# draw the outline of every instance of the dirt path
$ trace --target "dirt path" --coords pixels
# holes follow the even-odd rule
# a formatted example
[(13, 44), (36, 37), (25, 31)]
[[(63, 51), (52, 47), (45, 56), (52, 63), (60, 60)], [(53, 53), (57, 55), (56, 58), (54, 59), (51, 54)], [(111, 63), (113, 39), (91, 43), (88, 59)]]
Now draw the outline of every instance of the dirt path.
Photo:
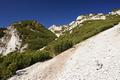
[(27, 68), (17, 72), (19, 75), (19, 76), (17, 75), (11, 78), (10, 80), (120, 80), (120, 24), (119, 24), (114, 27), (99, 34), (95, 36), (90, 38), (87, 40), (80, 43), (73, 48), (70, 49), (66, 51), (52, 59), (48, 61), (41, 63), (37, 63)]
[(72, 48), (64, 52), (52, 59), (48, 61), (44, 62), (39, 62), (27, 68), (20, 70), (17, 71), (17, 75), (16, 75), (9, 80), (52, 80), (58, 76), (54, 75), (60, 72), (62, 72), (62, 71), (67, 60), (70, 59), (70, 58), (75, 51), (78, 46), (77, 44), (76, 46), (75, 46)]

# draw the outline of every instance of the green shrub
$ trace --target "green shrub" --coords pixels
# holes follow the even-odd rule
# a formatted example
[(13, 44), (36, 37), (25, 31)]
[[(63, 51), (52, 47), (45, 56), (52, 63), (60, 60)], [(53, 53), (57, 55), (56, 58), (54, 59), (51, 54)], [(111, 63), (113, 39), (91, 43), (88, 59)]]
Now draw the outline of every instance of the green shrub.
[[(83, 25), (81, 26), (77, 25), (76, 27), (72, 29), (72, 33), (71, 34), (67, 31), (68, 32), (63, 32), (65, 33), (56, 40), (50, 43), (45, 49), (46, 50), (47, 50), (54, 53), (56, 55), (57, 55), (62, 52), (66, 50), (67, 49), (71, 48), (73, 44), (74, 45), (77, 44), (97, 34), (114, 26), (115, 25), (117, 25), (120, 21), (120, 16), (118, 15), (106, 15), (106, 19), (104, 20), (89, 20), (82, 23)], [(66, 46), (67, 45), (69, 46)]]
[(61, 41), (55, 44), (54, 47), (54, 52), (57, 53), (55, 54), (60, 53), (72, 47), (73, 45), (72, 41), (68, 40), (61, 40)]
[(39, 51), (32, 53), (32, 51), (30, 55), (31, 57), (31, 64), (33, 64), (40, 61), (44, 61), (52, 58), (49, 52), (45, 51)]
[(29, 20), (25, 20), (23, 21), (19, 22), (21, 23), (18, 22), (15, 24), (14, 25), (17, 29), (19, 32), (20, 38), (24, 41), (22, 42), (23, 44), (21, 45), (28, 44), (28, 50), (37, 50), (45, 46), (50, 42), (54, 40), (56, 37), (57, 36), (43, 26), (44, 25), (40, 24), (36, 21)]
[[(49, 59), (70, 48), (74, 45), (83, 41), (99, 33), (112, 27), (120, 22), (120, 16), (118, 15), (107, 15), (107, 16), (106, 20), (92, 20), (86, 21), (82, 23), (84, 25), (80, 26), (76, 26), (73, 30), (72, 28), (72, 33), (66, 32), (56, 40), (54, 40), (55, 38), (55, 36), (51, 34), (51, 32), (44, 30), (43, 31), (43, 27), (33, 27), (30, 25), (35, 25), (34, 23), (30, 24), (31, 23), (30, 21), (26, 22), (25, 21), (23, 25), (22, 23), (22, 29), (18, 27), (18, 29), (23, 36), (21, 36), (24, 40), (25, 43), (29, 43), (29, 47), (30, 51), (22, 52), (24, 53), (19, 53), (15, 52), (7, 55), (7, 56), (2, 57), (1, 55), (0, 58), (0, 80), (5, 80), (13, 75), (14, 75), (16, 70), (24, 68), (33, 64), (40, 61), (44, 61)], [(38, 31), (38, 33), (31, 32), (29, 29), (29, 27), (36, 28)], [(47, 45), (45, 49), (42, 51), (32, 51), (30, 50), (35, 50), (40, 48), (46, 45)], [(52, 38), (49, 36), (53, 36)], [(19, 24), (20, 27), (21, 25), (21, 24)], [(27, 26), (27, 27), (24, 26), (28, 25)], [(46, 34), (43, 33), (45, 32)], [(29, 22), (29, 26), (28, 24)], [(18, 24), (16, 25), (18, 26)]]
[(21, 53), (15, 52), (3, 57), (3, 59), (0, 63), (0, 80), (5, 80), (15, 74), (16, 70), (21, 69), (22, 69), (31, 65), (35, 63), (40, 61), (44, 61), (48, 59), (52, 58), (49, 52), (45, 51), (28, 51)]

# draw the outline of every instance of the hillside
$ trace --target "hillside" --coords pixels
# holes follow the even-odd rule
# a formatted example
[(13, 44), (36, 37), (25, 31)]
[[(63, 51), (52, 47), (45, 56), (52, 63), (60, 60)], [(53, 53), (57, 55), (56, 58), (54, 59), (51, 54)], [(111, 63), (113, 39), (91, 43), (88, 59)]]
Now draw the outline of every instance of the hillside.
[[(30, 50), (37, 50), (45, 46), (51, 41), (53, 41), (56, 37), (52, 32), (48, 30), (41, 24), (40, 24), (36, 21), (29, 20), (25, 20), (23, 21), (17, 22), (10, 25), (7, 29), (8, 30), (4, 30), (4, 33), (1, 30), (0, 35), (1, 36), (0, 43), (0, 49), (1, 47), (0, 54), (1, 54), (5, 55), (11, 52), (18, 51), (23, 52), (21, 51)], [(2, 35), (4, 34), (4, 36)]]
[[(113, 27), (113, 26), (118, 24), (120, 21), (120, 15), (118, 14), (108, 14), (104, 15), (105, 19), (96, 18), (98, 19), (96, 20), (97, 19), (93, 20), (89, 19), (89, 18), (84, 21), (84, 17), (81, 23), (81, 19), (80, 22), (80, 23), (70, 30), (65, 30), (67, 31), (61, 33), (63, 34), (57, 39), (53, 42), (48, 45), (45, 49), (46, 50), (48, 50), (56, 55), (57, 55), (66, 50), (70, 48), (74, 45), (79, 43), (97, 34), (103, 31)], [(116, 13), (115, 11), (114, 13)], [(69, 26), (68, 28), (70, 28)]]
[(119, 63), (120, 55), (120, 34), (119, 35), (120, 27), (120, 23), (112, 28), (100, 33), (100, 34), (97, 35), (86, 40), (81, 43), (77, 44), (75, 47), (68, 50), (59, 55), (52, 59), (48, 61), (44, 62), (40, 62), (25, 69), (17, 71), (17, 75), (8, 80), (119, 80), (120, 78), (119, 74), (120, 66), (119, 68), (120, 62)]
[[(84, 42), (86, 46), (83, 50), (87, 51), (90, 49), (86, 47), (88, 46), (89, 47), (88, 43), (87, 41), (95, 39), (96, 40), (97, 38), (99, 40), (94, 42), (96, 47), (100, 45), (97, 45), (98, 41), (111, 39), (110, 40), (114, 39), (115, 35), (114, 34), (112, 35), (112, 32), (117, 33), (120, 31), (116, 32), (116, 26), (118, 31), (120, 20), (120, 10), (116, 10), (107, 14), (97, 13), (99, 14), (91, 14), (78, 16), (76, 20), (69, 24), (60, 26), (55, 26), (51, 27), (48, 29), (44, 28), (44, 26), (36, 21), (27, 20), (18, 22), (15, 23), (10, 25), (11, 26), (7, 28), (7, 30), (2, 31), (5, 33), (1, 39), (1, 44), (0, 51), (6, 56), (0, 55), (0, 78), (1, 80), (5, 80), (13, 76), (13, 75), (17, 75), (12, 79), (16, 80), (20, 78), (20, 79), (27, 80), (25, 79), (35, 80), (39, 79), (46, 80), (53, 79), (58, 80), (58, 78), (63, 79), (61, 80), (68, 79), (70, 78), (63, 78), (64, 75), (61, 74), (64, 70), (64, 66), (65, 67), (70, 65), (65, 63), (68, 62), (70, 57), (75, 57), (71, 55), (80, 54), (82, 59), (82, 53), (83, 49), (82, 45)], [(104, 36), (100, 36), (98, 35), (104, 34), (107, 36), (106, 32), (109, 32), (109, 36), (111, 36), (110, 38), (108, 36), (108, 39)], [(78, 58), (77, 61), (75, 59), (74, 61), (78, 63), (80, 62)], [(98, 50), (96, 48), (91, 50), (98, 51), (99, 51), (99, 48)], [(26, 70), (24, 71), (24, 67), (25, 68), (28, 67), (28, 71)], [(107, 42), (104, 44), (100, 43), (101, 45), (105, 45), (108, 43)], [(98, 37), (93, 37), (96, 35), (100, 37), (100, 40)], [(36, 68), (36, 62), (40, 62), (40, 64), (38, 63)], [(87, 52), (83, 53), (83, 54), (87, 55)], [(101, 65), (98, 61), (98, 66)], [(71, 67), (76, 65), (77, 64), (73, 64)], [(100, 50), (101, 50), (103, 49), (101, 46)], [(89, 53), (88, 51), (88, 56), (86, 57), (89, 57)], [(92, 44), (91, 41), (89, 44)], [(32, 68), (31, 64), (32, 65), (34, 66)], [(65, 75), (67, 76), (66, 73), (65, 71)], [(60, 77), (57, 74), (59, 73)], [(54, 75), (54, 78), (51, 76)], [(114, 28), (115, 28), (115, 32), (114, 32)], [(83, 61), (83, 63), (87, 64)], [(103, 40), (101, 37), (103, 37)], [(117, 38), (119, 38), (119, 37), (115, 37)], [(94, 52), (93, 51), (89, 51), (92, 52)], [(69, 71), (68, 74), (70, 73), (71, 74)], [(108, 31), (110, 30), (111, 32)], [(108, 42), (109, 45), (109, 40)], [(19, 70), (22, 69), (23, 69), (23, 70)], [(57, 78), (55, 77), (58, 76)]]
[(71, 30), (77, 26), (83, 25), (81, 24), (84, 22), (90, 20), (105, 20), (106, 18), (106, 16), (104, 14), (100, 13), (96, 14), (94, 14), (82, 15), (78, 16), (76, 20), (71, 22), (72, 23), (66, 24), (68, 25), (63, 25), (59, 26), (53, 25), (50, 27), (49, 26), (49, 30), (50, 30), (54, 33), (59, 37), (61, 34), (62, 36), (64, 32), (69, 31), (73, 31)]
[(77, 27), (78, 26), (82, 26), (83, 24), (81, 23), (84, 23), (86, 21), (90, 21), (103, 20), (107, 20), (105, 19), (109, 16), (114, 16), (112, 15), (116, 16), (114, 15), (120, 15), (120, 10), (115, 10), (111, 12), (108, 13), (110, 14), (97, 13), (99, 14), (90, 13), (92, 14), (81, 15), (76, 18), (76, 20), (75, 20), (70, 23), (66, 25), (56, 26), (58, 25), (53, 25), (49, 27), (49, 31), (50, 30), (54, 33), (59, 37), (59, 36), (65, 34), (63, 33), (67, 31), (71, 33), (73, 28)]

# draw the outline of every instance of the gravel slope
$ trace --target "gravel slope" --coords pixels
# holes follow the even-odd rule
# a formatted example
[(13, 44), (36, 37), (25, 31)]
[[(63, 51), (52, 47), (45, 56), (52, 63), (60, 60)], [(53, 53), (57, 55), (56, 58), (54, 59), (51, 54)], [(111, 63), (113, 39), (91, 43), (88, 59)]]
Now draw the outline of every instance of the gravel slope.
[(101, 33), (85, 41), (66, 51), (54, 58), (48, 61), (41, 63), (37, 63), (25, 69), (16, 72), (18, 74), (8, 80), (120, 80), (120, 23), (112, 28)]

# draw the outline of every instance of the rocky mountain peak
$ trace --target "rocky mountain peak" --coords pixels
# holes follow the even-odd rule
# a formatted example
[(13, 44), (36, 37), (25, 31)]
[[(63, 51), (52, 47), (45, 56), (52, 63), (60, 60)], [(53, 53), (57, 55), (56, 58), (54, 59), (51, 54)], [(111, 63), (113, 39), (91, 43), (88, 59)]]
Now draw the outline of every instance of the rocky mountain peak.
[(115, 10), (111, 12), (110, 11), (108, 15), (107, 13), (107, 15), (102, 13), (94, 14), (91, 13), (86, 15), (81, 15), (76, 18), (76, 20), (75, 20), (70, 23), (66, 25), (56, 26), (58, 25), (52, 25), (50, 28), (49, 26), (49, 30), (50, 30), (54, 33), (59, 37), (61, 35), (66, 31), (72, 32), (71, 31), (72, 29), (79, 25), (79, 26), (82, 25), (83, 22), (90, 20), (105, 20), (106, 18), (106, 16), (113, 15), (120, 15), (120, 10), (118, 9), (119, 10)]
[(109, 14), (113, 15), (117, 15), (115, 14), (120, 15), (120, 9), (116, 9), (118, 10), (114, 10), (111, 12), (109, 12)]
[(71, 31), (72, 29), (79, 25), (79, 26), (82, 25), (83, 22), (89, 20), (105, 20), (106, 18), (106, 16), (102, 13), (97, 13), (99, 14), (94, 14), (82, 15), (78, 16), (75, 21), (73, 21), (70, 23), (66, 25), (56, 26), (58, 25), (51, 25), (53, 26), (49, 27), (49, 31), (50, 30), (54, 33), (59, 37), (61, 35), (66, 31), (72, 32)]
[(4, 31), (5, 35), (1, 38), (0, 39), (0, 46), (1, 50), (0, 48), (0, 53), (5, 55), (9, 53), (17, 50), (20, 49), (21, 43), (22, 40), (19, 38), (18, 32), (15, 28), (14, 26), (9, 26), (7, 30)]
[[(43, 25), (38, 23), (37, 21), (29, 20), (23, 20), (25, 21), (20, 21), (12, 24), (5, 30), (4, 31), (4, 37), (3, 35), (0, 39), (0, 54), (6, 55), (7, 54), (11, 52), (18, 51), (23, 51), (27, 49), (34, 50), (40, 49), (41, 48), (45, 46), (45, 44), (46, 46), (48, 42), (54, 40), (56, 37), (52, 32), (46, 29)], [(41, 43), (43, 40), (47, 42), (44, 43)]]

